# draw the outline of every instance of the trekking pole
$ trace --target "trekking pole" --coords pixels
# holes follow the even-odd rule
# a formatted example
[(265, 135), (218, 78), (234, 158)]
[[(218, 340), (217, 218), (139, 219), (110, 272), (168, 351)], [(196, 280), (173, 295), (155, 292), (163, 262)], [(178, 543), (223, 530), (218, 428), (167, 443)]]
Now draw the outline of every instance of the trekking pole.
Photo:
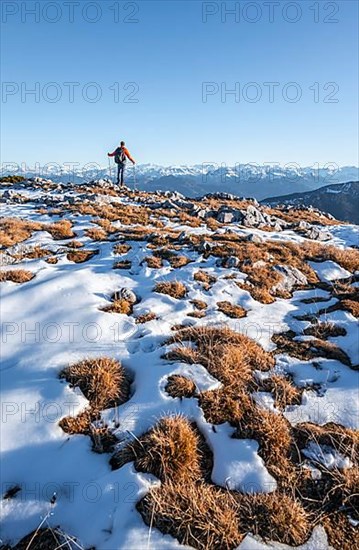
[(109, 168), (109, 174), (111, 182), (112, 183), (113, 183), (112, 180), (111, 163), (111, 160), (109, 156), (108, 158)]
[(134, 171), (134, 189), (136, 192), (137, 188), (136, 175), (136, 166), (135, 164), (133, 165)]

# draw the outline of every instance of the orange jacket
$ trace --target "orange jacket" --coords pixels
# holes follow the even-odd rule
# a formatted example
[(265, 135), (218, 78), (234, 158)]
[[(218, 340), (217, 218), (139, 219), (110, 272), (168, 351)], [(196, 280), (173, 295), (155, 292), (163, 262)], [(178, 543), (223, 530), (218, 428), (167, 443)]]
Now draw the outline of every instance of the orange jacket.
[(110, 157), (114, 157), (119, 149), (122, 149), (127, 158), (134, 163), (135, 163), (134, 159), (131, 156), (127, 148), (125, 147), (118, 147), (113, 153), (109, 153), (108, 156)]

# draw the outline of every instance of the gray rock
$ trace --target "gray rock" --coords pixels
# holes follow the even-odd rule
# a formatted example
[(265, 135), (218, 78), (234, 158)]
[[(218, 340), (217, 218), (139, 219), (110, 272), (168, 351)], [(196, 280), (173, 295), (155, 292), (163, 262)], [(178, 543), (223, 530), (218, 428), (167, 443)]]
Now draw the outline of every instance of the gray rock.
[(329, 231), (321, 229), (321, 228), (314, 226), (313, 226), (308, 230), (306, 231), (305, 236), (310, 239), (314, 240), (323, 241), (327, 241), (333, 238)]
[(230, 223), (234, 220), (234, 216), (233, 212), (229, 211), (220, 211), (218, 214), (217, 219), (219, 222), (224, 223)]
[(243, 217), (242, 224), (247, 227), (256, 227), (261, 224), (265, 224), (265, 219), (259, 209), (252, 205), (249, 205), (246, 210), (242, 210)]
[(122, 288), (115, 292), (113, 296), (113, 300), (117, 300), (122, 299), (126, 300), (131, 303), (134, 304), (139, 301), (135, 293), (131, 290), (127, 288)]
[(224, 268), (234, 268), (238, 267), (240, 263), (239, 259), (235, 256), (231, 256), (227, 258), (226, 258), (222, 264)]
[(246, 240), (255, 243), (261, 243), (263, 242), (263, 238), (259, 235), (257, 234), (249, 233), (246, 238)]
[(308, 281), (305, 275), (301, 271), (294, 267), (286, 265), (277, 265), (273, 268), (282, 275), (282, 280), (276, 285), (272, 289), (273, 291), (290, 292), (295, 286), (302, 285), (306, 285)]

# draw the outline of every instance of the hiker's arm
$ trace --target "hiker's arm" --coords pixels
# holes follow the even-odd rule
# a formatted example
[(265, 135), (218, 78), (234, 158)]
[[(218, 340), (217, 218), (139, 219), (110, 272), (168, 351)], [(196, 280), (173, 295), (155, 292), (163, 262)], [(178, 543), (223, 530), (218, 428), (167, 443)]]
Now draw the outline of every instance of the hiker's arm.
[(127, 148), (125, 149), (124, 150), (125, 154), (128, 159), (134, 164), (135, 164), (135, 161), (131, 156)]
[(110, 157), (114, 157), (116, 153), (116, 149), (113, 153), (108, 153), (109, 158)]

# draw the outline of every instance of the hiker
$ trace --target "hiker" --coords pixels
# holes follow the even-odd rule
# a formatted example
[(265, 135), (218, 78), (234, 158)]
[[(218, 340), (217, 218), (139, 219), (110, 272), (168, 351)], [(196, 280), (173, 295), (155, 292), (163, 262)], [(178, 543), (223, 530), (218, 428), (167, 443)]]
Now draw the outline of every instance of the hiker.
[(108, 153), (108, 157), (115, 157), (115, 162), (118, 166), (117, 179), (117, 186), (120, 182), (120, 186), (123, 187), (124, 185), (124, 175), (127, 159), (128, 158), (135, 166), (135, 161), (131, 156), (128, 150), (125, 146), (125, 142), (121, 140), (120, 146), (112, 153)]

